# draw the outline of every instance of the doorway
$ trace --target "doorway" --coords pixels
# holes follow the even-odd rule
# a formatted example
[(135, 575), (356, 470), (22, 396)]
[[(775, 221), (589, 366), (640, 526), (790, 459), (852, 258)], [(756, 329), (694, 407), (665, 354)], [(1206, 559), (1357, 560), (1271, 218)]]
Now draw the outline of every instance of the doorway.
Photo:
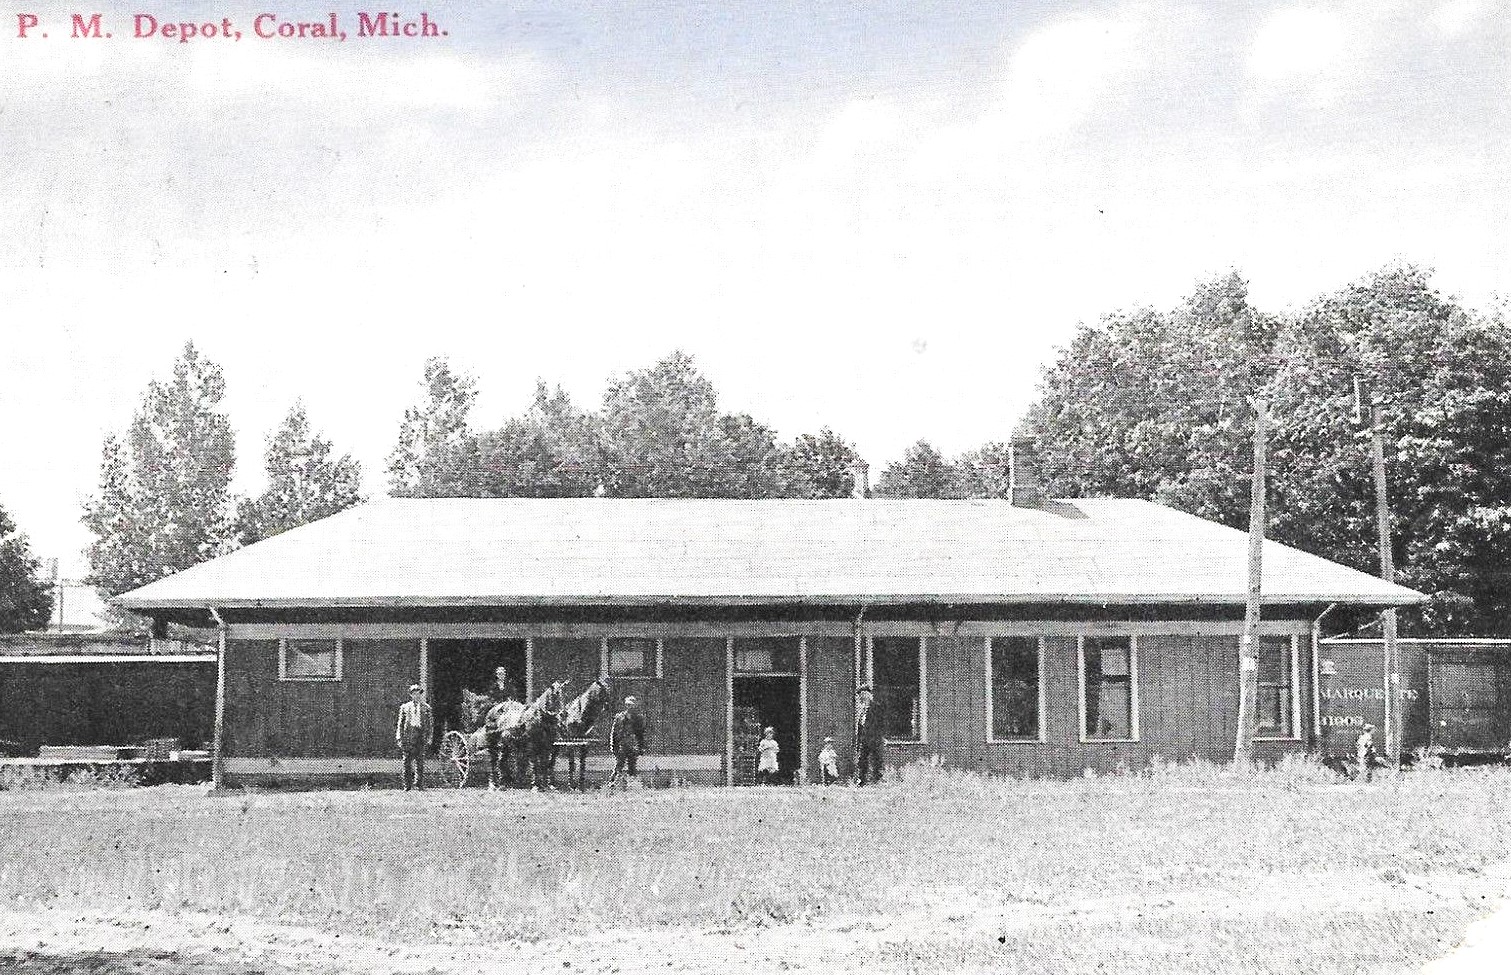
[(494, 670), (500, 666), (506, 667), (515, 686), (515, 692), (522, 700), (526, 691), (527, 644), (526, 640), (492, 639), (432, 639), (427, 642), (430, 673), (430, 702), (435, 712), (436, 742), (446, 730), (464, 728), (460, 712), (463, 688), (478, 693), (489, 693), (494, 685)]
[(793, 784), (797, 769), (805, 762), (801, 752), (801, 686), (799, 676), (770, 676), (736, 675), (733, 681), (733, 702), (736, 743), (737, 784), (755, 784), (755, 745), (765, 727), (773, 727), (779, 747), (779, 770), (776, 780), (783, 784)]

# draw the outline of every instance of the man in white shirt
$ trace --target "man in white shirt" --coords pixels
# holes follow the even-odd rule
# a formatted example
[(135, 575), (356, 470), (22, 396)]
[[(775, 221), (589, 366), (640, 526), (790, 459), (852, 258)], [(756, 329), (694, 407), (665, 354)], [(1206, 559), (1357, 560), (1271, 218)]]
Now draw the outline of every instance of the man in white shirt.
[(423, 699), (424, 695), (422, 685), (414, 684), (409, 687), (410, 701), (400, 706), (396, 730), (396, 743), (404, 756), (404, 790), (409, 792), (411, 788), (423, 790), (423, 770), (425, 753), (429, 745), (434, 726), (432, 709)]

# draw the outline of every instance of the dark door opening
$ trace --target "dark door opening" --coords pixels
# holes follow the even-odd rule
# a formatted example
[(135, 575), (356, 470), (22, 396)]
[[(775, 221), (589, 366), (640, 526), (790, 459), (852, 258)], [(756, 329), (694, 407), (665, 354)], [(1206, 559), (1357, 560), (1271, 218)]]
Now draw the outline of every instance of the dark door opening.
[(506, 667), (514, 684), (516, 696), (523, 697), (526, 665), (526, 642), (522, 640), (480, 639), (445, 639), (428, 641), (428, 657), (431, 674), (429, 692), (429, 699), (435, 714), (437, 739), (446, 730), (463, 728), (464, 724), (459, 712), (463, 688), (478, 693), (491, 693), (495, 680), (495, 669), (500, 666)]
[(737, 676), (734, 680), (734, 718), (737, 752), (738, 784), (754, 783), (755, 745), (765, 727), (773, 727), (779, 747), (779, 770), (776, 781), (790, 785), (795, 779), (796, 770), (804, 763), (800, 750), (800, 682), (797, 676)]

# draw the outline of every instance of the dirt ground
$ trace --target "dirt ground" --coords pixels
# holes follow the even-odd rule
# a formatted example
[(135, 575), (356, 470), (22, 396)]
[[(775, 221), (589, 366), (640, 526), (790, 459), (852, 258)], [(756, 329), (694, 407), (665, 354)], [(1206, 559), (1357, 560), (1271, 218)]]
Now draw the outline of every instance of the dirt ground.
[[(1300, 900), (1313, 913), (1332, 914), (1374, 909), (1357, 891), (1378, 880), (1361, 876), (1307, 877), (1275, 875), (1266, 888), (1227, 902), (1201, 890), (1148, 902), (1134, 898), (1053, 906), (1017, 905), (1010, 910), (981, 908), (969, 891), (942, 892), (934, 908), (905, 915), (829, 919), (824, 922), (737, 929), (658, 928), (567, 933), (542, 941), (477, 944), (474, 933), (436, 929), (426, 937), (399, 942), (242, 918), (160, 912), (81, 912), (61, 906), (0, 909), (0, 969), (22, 975), (87, 972), (103, 975), (353, 975), (467, 975), (495, 971), (631, 974), (740, 972), (754, 975), (816, 970), (832, 975), (866, 972), (945, 970), (917, 962), (931, 957), (928, 945), (977, 945), (963, 957), (990, 955), (992, 946), (1034, 935), (1035, 929), (1058, 929), (1077, 916), (1107, 927), (1145, 918), (1178, 926), (1197, 916), (1253, 910), (1265, 902), (1285, 911)], [(1498, 870), (1467, 884), (1461, 876), (1407, 878), (1388, 892), (1391, 911), (1426, 916), (1450, 902), (1478, 903), (1481, 912), (1493, 910), (1507, 891), (1507, 870)], [(1511, 904), (1474, 925), (1474, 943), (1455, 954), (1451, 941), (1442, 947), (1448, 959), (1429, 969), (1435, 975), (1471, 975), (1493, 957), (1511, 929)], [(989, 964), (950, 966), (950, 970), (995, 970)]]
[(1445, 956), (1443, 975), (1470, 975), (1498, 951), (1493, 914), (1508, 893), (1511, 775), (1425, 775), (1371, 787), (1314, 780), (1315, 769), (1237, 780), (1194, 768), (1164, 779), (1116, 778), (1061, 783), (996, 781), (943, 772), (873, 790), (672, 790), (613, 796), (364, 793), (247, 793), (212, 797), (182, 788), (0, 794), (0, 972), (177, 975), (352, 975), (374, 973), (740, 973), (1096, 972), (1100, 975), (1276, 975), (1299, 972), (1404, 975)]

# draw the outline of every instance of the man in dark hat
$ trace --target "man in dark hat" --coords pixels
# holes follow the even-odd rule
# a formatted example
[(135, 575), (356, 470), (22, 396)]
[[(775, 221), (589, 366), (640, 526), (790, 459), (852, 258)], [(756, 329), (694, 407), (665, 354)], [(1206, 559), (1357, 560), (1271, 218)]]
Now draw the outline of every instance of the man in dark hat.
[(855, 737), (856, 786), (866, 785), (868, 780), (879, 782), (882, 777), (885, 734), (883, 713), (870, 685), (863, 685), (856, 691)]
[(403, 755), (404, 790), (424, 789), (423, 778), (424, 759), (434, 728), (433, 710), (424, 700), (423, 687), (417, 683), (409, 687), (410, 701), (400, 706), (396, 730), (396, 742)]
[[(485, 730), (485, 742), (489, 758), (489, 791), (496, 789), (499, 784), (501, 770), (504, 783), (512, 782), (513, 777), (510, 765), (512, 759), (503, 742), (503, 734), (501, 729), (492, 728)], [(506, 667), (501, 665), (496, 668), (494, 684), (488, 689), (488, 696), (495, 705), (508, 701), (518, 699), (515, 685)]]
[(629, 696), (624, 699), (624, 706), (614, 718), (610, 731), (610, 746), (615, 756), (616, 766), (610, 782), (611, 789), (625, 775), (625, 784), (637, 775), (636, 766), (638, 755), (644, 751), (645, 721), (639, 710), (637, 697)]

